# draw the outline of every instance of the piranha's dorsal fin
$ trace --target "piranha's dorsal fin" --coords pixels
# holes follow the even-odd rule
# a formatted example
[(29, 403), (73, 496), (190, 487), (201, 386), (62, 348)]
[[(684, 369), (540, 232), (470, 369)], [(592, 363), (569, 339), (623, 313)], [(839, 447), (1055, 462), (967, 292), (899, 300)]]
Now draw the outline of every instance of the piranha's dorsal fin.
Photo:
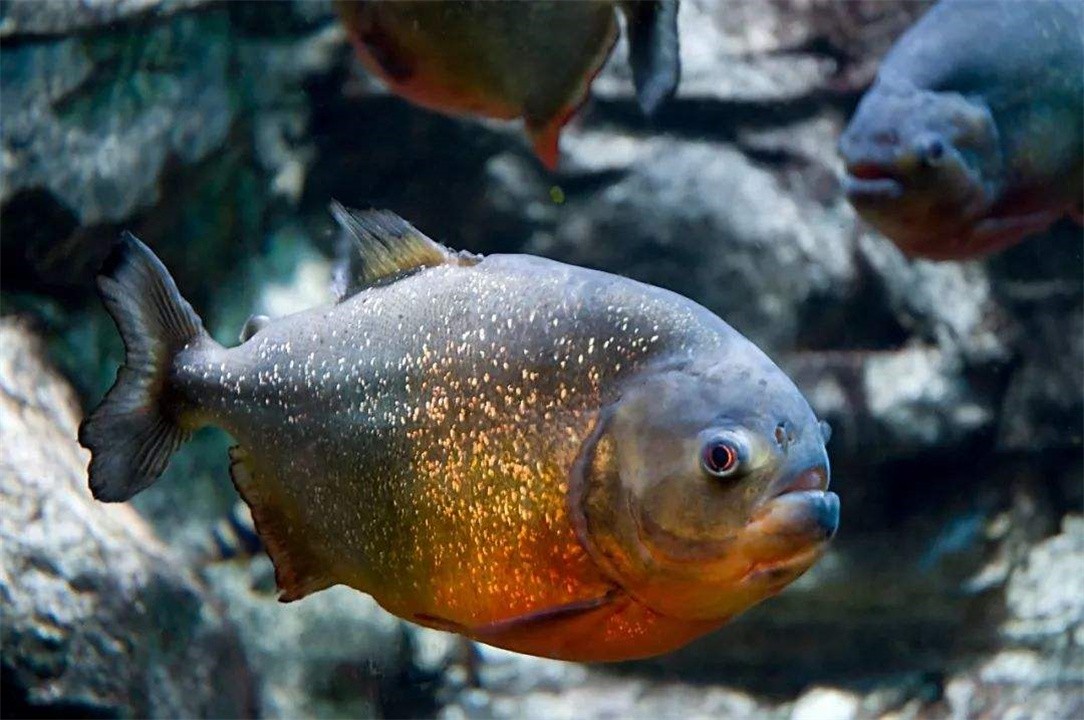
[(422, 269), (444, 264), (474, 265), (481, 257), (463, 252), (457, 253), (434, 241), (392, 212), (381, 210), (360, 211), (348, 209), (336, 201), (332, 201), (331, 211), (341, 229), (339, 256), (334, 275), (334, 290), (340, 302), (366, 288), (389, 283)]

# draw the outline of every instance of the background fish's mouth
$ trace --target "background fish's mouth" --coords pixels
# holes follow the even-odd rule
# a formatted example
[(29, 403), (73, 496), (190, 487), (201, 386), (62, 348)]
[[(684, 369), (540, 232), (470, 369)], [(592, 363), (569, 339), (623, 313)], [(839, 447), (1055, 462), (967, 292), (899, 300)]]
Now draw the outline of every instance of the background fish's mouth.
[(900, 198), (903, 193), (903, 186), (898, 180), (886, 174), (878, 177), (860, 176), (848, 172), (844, 177), (842, 182), (843, 190), (850, 201), (857, 202), (876, 200), (894, 200)]

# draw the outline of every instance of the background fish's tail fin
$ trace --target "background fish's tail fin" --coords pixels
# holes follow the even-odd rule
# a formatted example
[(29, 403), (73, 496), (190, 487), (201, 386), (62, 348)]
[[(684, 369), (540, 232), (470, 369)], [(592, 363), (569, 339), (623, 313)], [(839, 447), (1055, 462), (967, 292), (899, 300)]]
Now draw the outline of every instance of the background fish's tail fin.
[(680, 75), (679, 41), (677, 24), (678, 0), (625, 0), (621, 6), (626, 16), (629, 41), (629, 60), (640, 106), (645, 114), (652, 115), (668, 99), (673, 96), (678, 86)]
[(126, 349), (126, 358), (105, 398), (79, 429), (79, 442), (90, 451), (89, 484), (94, 497), (102, 501), (123, 502), (153, 483), (165, 469), (172, 454), (188, 438), (190, 430), (179, 424), (179, 408), (170, 406), (171, 397), (176, 402), (176, 394), (170, 390), (170, 375), (177, 353), (199, 338), (212, 342), (189, 303), (183, 299), (165, 267), (148, 247), (129, 233), (124, 233), (98, 276), (98, 288), (103, 301), (118, 328)]

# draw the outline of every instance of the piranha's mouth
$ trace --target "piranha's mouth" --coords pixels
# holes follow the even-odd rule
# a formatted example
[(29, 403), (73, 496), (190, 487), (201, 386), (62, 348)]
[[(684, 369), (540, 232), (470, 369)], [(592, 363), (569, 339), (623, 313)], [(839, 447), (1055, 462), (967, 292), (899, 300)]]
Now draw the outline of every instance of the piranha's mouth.
[(847, 163), (842, 183), (844, 191), (849, 200), (853, 202), (867, 202), (899, 199), (903, 193), (903, 185), (890, 167), (880, 163), (868, 162)]
[(828, 490), (829, 482), (827, 468), (818, 465), (780, 478), (767, 489), (767, 501), (752, 515), (750, 527), (769, 536), (790, 538), (803, 543), (815, 543), (830, 540), (838, 529), (840, 505), (838, 495)]
[(746, 528), (748, 558), (752, 560), (740, 582), (748, 585), (770, 587), (769, 594), (779, 590), (809, 568), (823, 553), (838, 529), (840, 514), (840, 501), (837, 494), (826, 489), (827, 483), (823, 472), (809, 471), (798, 476), (793, 482), (763, 504), (754, 515)]

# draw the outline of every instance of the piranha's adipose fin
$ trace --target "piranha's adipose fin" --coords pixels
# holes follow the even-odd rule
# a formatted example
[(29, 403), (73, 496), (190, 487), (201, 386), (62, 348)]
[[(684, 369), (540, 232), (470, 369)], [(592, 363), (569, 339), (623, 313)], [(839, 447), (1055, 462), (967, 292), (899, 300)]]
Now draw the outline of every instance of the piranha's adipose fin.
[(340, 302), (366, 288), (389, 283), (425, 268), (444, 264), (469, 265), (477, 262), (479, 257), (466, 253), (456, 253), (431, 239), (394, 213), (380, 210), (362, 211), (351, 210), (334, 200), (329, 208), (342, 230), (340, 241), (340, 258), (335, 269), (334, 290)]
[(99, 406), (80, 427), (79, 442), (91, 452), (89, 484), (94, 497), (103, 501), (124, 501), (151, 484), (164, 471), (173, 452), (188, 438), (189, 432), (181, 422), (176, 409), (169, 407), (171, 370), (176, 353), (200, 338), (212, 343), (198, 316), (182, 297), (167, 270), (149, 248), (129, 233), (125, 233), (107, 260), (97, 281), (100, 294), (122, 337), (126, 350), (126, 361), (119, 369), (115, 383)]
[(276, 583), (281, 592), (279, 601), (291, 602), (337, 584), (338, 580), (333, 579), (326, 565), (309, 550), (305, 538), (305, 527), (290, 509), (291, 504), (274, 495), (276, 484), (269, 478), (258, 478), (251, 458), (241, 446), (234, 446), (229, 449), (230, 462), (230, 475), (237, 490), (251, 510), (257, 533), (265, 546), (275, 568)]
[(649, 2), (633, 0), (624, 2), (621, 6), (626, 16), (629, 45), (629, 60), (640, 106), (645, 114), (653, 114), (661, 104), (675, 93), (680, 77), (680, 64), (677, 22), (678, 0), (656, 0)]
[(257, 314), (252, 314), (245, 323), (239, 335), (239, 341), (243, 343), (249, 340), (260, 331), (270, 324), (270, 319), (267, 315)]

